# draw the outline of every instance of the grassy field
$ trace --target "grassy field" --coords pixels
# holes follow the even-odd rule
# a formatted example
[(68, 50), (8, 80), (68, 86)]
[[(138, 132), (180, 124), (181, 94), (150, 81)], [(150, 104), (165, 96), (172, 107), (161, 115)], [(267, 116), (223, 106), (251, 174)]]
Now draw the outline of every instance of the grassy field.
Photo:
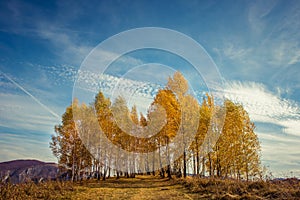
[(300, 199), (300, 184), (298, 180), (290, 180), (275, 182), (266, 182), (262, 181), (254, 182), (245, 182), (233, 180), (203, 179), (193, 178), (169, 180), (151, 176), (138, 176), (135, 178), (123, 178), (119, 179), (111, 178), (104, 181), (98, 181), (94, 180), (76, 183), (64, 182), (52, 182), (37, 184), (31, 183), (15, 185), (2, 185), (0, 188), (0, 199), (88, 199), (130, 199), (134, 200), (147, 199), (157, 199), (161, 200), (166, 199)]
[(111, 178), (104, 181), (98, 181), (94, 180), (75, 183), (65, 182), (53, 182), (38, 184), (31, 183), (15, 185), (6, 185), (1, 187), (0, 190), (1, 199), (131, 199), (135, 200), (146, 199), (195, 199), (196, 194), (189, 194), (188, 189), (174, 181), (173, 180), (163, 179), (151, 176), (138, 176), (135, 178), (121, 178), (117, 180), (116, 178)]
[(108, 181), (97, 183), (84, 183), (87, 185), (77, 186), (76, 188), (81, 191), (72, 196), (72, 199), (134, 199), (132, 200), (146, 199), (193, 199), (194, 194), (189, 194), (189, 190), (174, 181), (170, 181), (167, 179), (160, 179), (156, 177), (148, 176), (139, 176), (133, 179), (129, 178), (122, 178), (118, 180), (114, 179), (109, 179)]

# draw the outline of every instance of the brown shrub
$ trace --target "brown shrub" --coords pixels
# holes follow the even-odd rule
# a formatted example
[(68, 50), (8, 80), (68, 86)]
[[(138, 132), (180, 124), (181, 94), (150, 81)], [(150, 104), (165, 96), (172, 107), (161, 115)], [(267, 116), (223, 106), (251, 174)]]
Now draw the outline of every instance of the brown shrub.
[(0, 185), (0, 198), (1, 200), (12, 199), (56, 199), (64, 197), (64, 198), (68, 196), (68, 193), (72, 192), (74, 189), (73, 184), (70, 182), (49, 182), (36, 184), (32, 182), (27, 182), (29, 183), (15, 184), (16, 185), (10, 184), (4, 184)]
[(229, 179), (203, 178), (198, 178), (196, 177), (191, 179), (181, 179), (180, 183), (187, 187), (191, 192), (205, 194), (211, 198), (224, 199), (300, 199), (300, 190), (299, 185), (300, 183), (298, 179), (288, 179), (280, 181), (241, 181)]

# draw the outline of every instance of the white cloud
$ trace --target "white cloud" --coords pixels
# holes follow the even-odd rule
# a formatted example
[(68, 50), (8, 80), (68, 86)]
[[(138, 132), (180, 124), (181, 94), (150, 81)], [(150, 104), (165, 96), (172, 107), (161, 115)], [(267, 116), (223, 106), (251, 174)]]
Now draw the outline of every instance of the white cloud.
[(222, 53), (228, 58), (233, 59), (231, 60), (241, 61), (245, 60), (245, 59), (252, 51), (252, 49), (250, 48), (245, 48), (237, 47), (239, 46), (232, 44), (234, 43), (230, 43), (226, 45), (225, 46), (222, 50)]
[[(162, 88), (163, 86), (153, 83), (133, 80), (125, 78), (121, 78), (105, 74), (96, 74), (91, 72), (85, 71), (79, 71), (78, 79), (75, 87), (73, 95), (81, 101), (85, 101), (87, 103), (92, 102), (95, 95), (98, 91), (102, 91), (105, 95), (109, 97), (114, 101), (115, 98), (120, 95), (124, 97), (128, 102), (130, 106), (136, 105), (139, 111), (146, 112), (159, 88)], [(87, 98), (87, 93), (88, 91), (88, 95), (91, 98)]]
[(249, 114), (252, 121), (256, 122), (257, 127), (256, 132), (261, 142), (262, 152), (262, 162), (264, 165), (269, 167), (275, 177), (280, 177), (284, 176), (283, 171), (287, 172), (287, 169), (294, 172), (294, 175), (300, 176), (299, 165), (300, 148), (299, 150), (300, 134), (299, 135), (300, 126), (300, 106), (292, 100), (281, 98), (280, 93), (275, 94), (266, 88), (266, 86), (260, 83), (252, 82), (228, 81), (225, 85), (222, 95), (235, 102), (241, 103)]
[(268, 90), (264, 85), (259, 83), (253, 82), (246, 82), (232, 81), (226, 83), (224, 93), (225, 97), (232, 100), (236, 102), (242, 103), (245, 108), (249, 113), (250, 116), (253, 121), (265, 123), (271, 123), (279, 125), (284, 127), (283, 132), (288, 134), (300, 136), (299, 132), (300, 128), (300, 109), (299, 105), (295, 102), (288, 99), (284, 99)]
[(295, 64), (299, 62), (300, 60), (300, 49), (298, 40), (294, 40), (292, 37), (292, 39), (281, 41), (275, 43), (267, 44), (271, 46), (269, 47), (271, 50), (270, 52), (271, 60), (267, 62), (273, 66), (287, 66)]
[(69, 32), (63, 32), (59, 29), (55, 28), (54, 26), (47, 23), (41, 23), (37, 26), (37, 30), (36, 32), (39, 37), (45, 39), (47, 39), (55, 48), (53, 52), (54, 53), (58, 56), (64, 61), (65, 61), (78, 64), (83, 61), (83, 60), (93, 48), (93, 46), (86, 45), (81, 42), (74, 37), (72, 37), (67, 33)]
[(299, 164), (300, 149), (299, 147), (300, 137), (291, 137), (284, 135), (266, 134), (262, 132), (258, 132), (261, 141), (262, 151), (262, 163), (266, 166), (268, 166), (275, 177), (281, 177), (290, 176), (290, 174), (286, 174), (292, 171), (298, 178), (300, 175)]
[(288, 63), (290, 65), (292, 65), (300, 62), (300, 49), (297, 49), (294, 55), (293, 55)]

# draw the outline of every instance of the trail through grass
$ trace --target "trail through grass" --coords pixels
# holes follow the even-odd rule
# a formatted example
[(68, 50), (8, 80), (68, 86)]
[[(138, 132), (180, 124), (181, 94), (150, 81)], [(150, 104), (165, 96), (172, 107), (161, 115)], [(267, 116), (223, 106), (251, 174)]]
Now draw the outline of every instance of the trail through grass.
[(150, 176), (138, 176), (132, 179), (122, 178), (118, 180), (114, 178), (103, 181), (91, 183), (87, 183), (86, 185), (78, 186), (76, 187), (77, 191), (72, 197), (72, 199), (130, 199), (134, 200), (147, 199), (157, 199), (161, 200), (166, 199), (194, 199), (196, 198), (195, 194), (190, 193), (184, 186), (178, 184), (171, 180), (165, 179), (161, 179), (156, 177)]

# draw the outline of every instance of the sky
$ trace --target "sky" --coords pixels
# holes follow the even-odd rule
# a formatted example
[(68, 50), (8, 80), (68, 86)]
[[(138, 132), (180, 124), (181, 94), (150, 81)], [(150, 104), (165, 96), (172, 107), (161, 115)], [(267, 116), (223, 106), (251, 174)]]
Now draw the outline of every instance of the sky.
[[(59, 124), (66, 107), (71, 103), (76, 87), (77, 76), (83, 78), (93, 90), (101, 88), (104, 92), (109, 93), (113, 87), (126, 87), (137, 98), (130, 99), (131, 103), (140, 103), (140, 109), (143, 111), (159, 87), (166, 83), (166, 77), (177, 70), (184, 71), (196, 93), (204, 90), (205, 83), (201, 77), (193, 77), (192, 67), (183, 59), (171, 53), (148, 49), (132, 52), (120, 58), (107, 69), (107, 73), (101, 76), (101, 83), (81, 67), (90, 52), (102, 42), (115, 35), (131, 29), (146, 27), (161, 27), (179, 32), (199, 43), (215, 65), (223, 82), (222, 88), (209, 88), (217, 90), (227, 98), (242, 104), (249, 114), (256, 127), (256, 132), (261, 143), (262, 153), (262, 164), (276, 177), (300, 176), (300, 27), (300, 1), (283, 1), (272, 0), (266, 1), (199, 1), (195, 0), (185, 1), (126, 1), (24, 1), (13, 0), (0, 2), (0, 162), (15, 159), (37, 159), (45, 161), (57, 161), (49, 149), (49, 143), (54, 130), (54, 125)], [(151, 66), (146, 63), (158, 63)]]

